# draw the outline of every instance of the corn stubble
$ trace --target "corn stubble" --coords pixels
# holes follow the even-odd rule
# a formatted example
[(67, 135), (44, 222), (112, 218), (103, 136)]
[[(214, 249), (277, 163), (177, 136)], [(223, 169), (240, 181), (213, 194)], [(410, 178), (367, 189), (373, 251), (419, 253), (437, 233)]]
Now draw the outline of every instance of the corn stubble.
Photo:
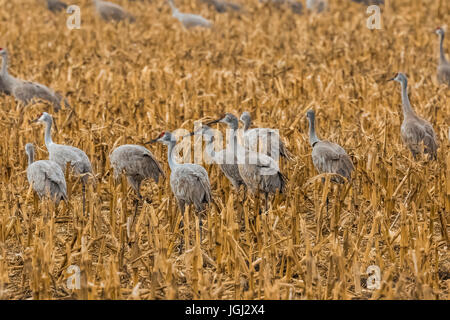
[[(52, 110), (42, 102), (21, 110), (12, 97), (0, 96), (0, 299), (449, 299), (450, 160), (448, 130), (450, 119), (448, 89), (436, 82), (437, 38), (433, 28), (450, 19), (447, 1), (398, 1), (383, 13), (383, 30), (367, 30), (365, 8), (342, 0), (331, 4), (332, 13), (301, 17), (250, 1), (246, 14), (228, 13), (219, 15), (194, 2), (180, 1), (179, 7), (193, 10), (214, 21), (214, 29), (185, 31), (171, 16), (166, 3), (117, 1), (138, 18), (135, 24), (108, 24), (95, 17), (89, 0), (81, 1), (82, 25), (80, 30), (65, 29), (66, 14), (55, 15), (33, 2), (0, 0), (0, 18), (8, 23), (2, 27), (2, 43), (11, 53), (11, 72), (22, 78), (39, 81), (65, 93), (76, 111), (64, 110), (54, 115), (59, 131), (53, 133), (54, 142), (71, 144), (84, 150), (91, 160), (98, 182), (87, 189), (87, 216), (82, 215), (80, 180), (66, 179), (70, 201), (56, 208), (49, 202), (37, 200), (26, 180), (26, 142), (37, 144), (37, 159), (47, 159), (42, 126), (28, 124), (40, 111)], [(252, 111), (256, 126), (278, 128), (295, 158), (293, 162), (282, 161), (281, 168), (289, 180), (287, 194), (275, 196), (268, 214), (256, 215), (254, 199), (235, 192), (216, 166), (206, 165), (216, 201), (203, 216), (179, 212), (167, 179), (156, 185), (150, 180), (142, 186), (143, 202), (136, 220), (132, 220), (134, 194), (125, 181), (113, 181), (108, 155), (114, 147), (127, 143), (141, 144), (166, 129), (193, 129), (193, 121), (227, 112), (238, 114), (245, 110)], [(414, 161), (400, 139), (401, 109), (399, 89), (384, 81), (398, 71), (406, 71), (410, 78), (410, 99), (416, 111), (433, 124), (439, 140), (438, 161)], [(330, 176), (317, 174), (311, 161), (306, 111), (315, 108), (321, 136), (345, 147), (356, 167), (353, 183), (340, 186), (330, 182)], [(368, 289), (368, 266), (379, 266), (382, 278), (379, 289)], [(67, 283), (71, 264), (80, 267), (80, 289), (69, 289)], [(164, 146), (154, 145), (149, 147), (169, 173)], [(199, 230), (199, 218), (203, 219), (203, 230)]]

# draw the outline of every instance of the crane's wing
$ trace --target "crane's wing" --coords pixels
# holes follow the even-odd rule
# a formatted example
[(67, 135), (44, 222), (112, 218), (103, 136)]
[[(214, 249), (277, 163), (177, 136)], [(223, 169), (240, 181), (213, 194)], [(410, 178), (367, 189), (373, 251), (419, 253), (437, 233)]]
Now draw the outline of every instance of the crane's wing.
[(313, 149), (312, 156), (313, 162), (316, 168), (319, 172), (336, 173), (341, 175), (349, 179), (351, 178), (351, 173), (354, 168), (353, 164), (351, 160), (344, 149), (337, 144), (326, 141), (320, 141), (315, 145)]

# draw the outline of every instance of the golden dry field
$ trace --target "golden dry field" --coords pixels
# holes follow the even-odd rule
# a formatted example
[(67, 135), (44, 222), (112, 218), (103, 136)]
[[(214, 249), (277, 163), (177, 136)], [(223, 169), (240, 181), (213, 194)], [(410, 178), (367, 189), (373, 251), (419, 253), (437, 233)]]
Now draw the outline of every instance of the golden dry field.
[[(366, 7), (346, 0), (331, 1), (327, 13), (297, 15), (254, 0), (241, 0), (244, 12), (218, 13), (198, 0), (179, 0), (175, 2), (182, 12), (198, 13), (215, 23), (212, 29), (183, 29), (165, 1), (116, 1), (136, 17), (136, 22), (106, 23), (96, 15), (91, 0), (65, 1), (81, 6), (81, 30), (66, 28), (67, 13), (52, 14), (43, 2), (26, 0), (0, 0), (0, 47), (8, 48), (12, 76), (42, 83), (66, 95), (73, 108), (54, 113), (49, 104), (41, 103), (21, 107), (12, 96), (0, 95), (0, 299), (442, 299), (450, 299), (450, 156), (449, 151), (450, 89), (437, 83), (438, 37), (433, 30), (450, 22), (450, 2), (445, 0), (400, 0), (382, 7), (382, 30), (368, 30)], [(141, 191), (144, 198), (133, 228), (127, 232), (127, 219), (134, 214), (135, 191), (113, 179), (109, 153), (120, 144), (143, 144), (165, 130), (193, 129), (195, 119), (212, 120), (228, 111), (238, 116), (245, 110), (252, 112), (254, 126), (277, 128), (295, 159), (280, 161), (281, 170), (289, 180), (286, 193), (271, 199), (269, 211), (259, 214), (251, 194), (242, 205), (243, 193), (237, 193), (216, 165), (206, 165), (216, 203), (199, 216), (192, 210), (182, 216), (170, 188), (166, 146), (159, 144), (146, 145), (162, 163), (167, 177), (156, 185), (152, 179), (145, 182)], [(83, 217), (80, 180), (67, 178), (69, 204), (61, 203), (56, 210), (50, 201), (39, 201), (27, 182), (25, 143), (35, 143), (38, 159), (48, 159), (43, 126), (32, 122), (43, 110), (53, 114), (58, 129), (53, 128), (53, 141), (75, 146), (85, 151), (92, 162), (97, 184), (89, 184), (87, 195), (87, 215)], [(400, 138), (400, 126), (403, 119), (399, 83), (386, 81), (400, 70), (409, 76), (409, 92), (413, 109), (433, 125), (440, 144), (437, 161), (414, 160)], [(351, 184), (338, 185), (322, 179), (312, 164), (306, 110), (316, 110), (318, 137), (338, 143), (348, 152), (356, 168)], [(81, 289), (66, 286), (74, 265), (81, 269)], [(368, 288), (369, 270), (378, 267), (381, 273), (380, 288)], [(204, 219), (201, 243), (197, 218)], [(450, 56), (448, 35), (443, 47)]]

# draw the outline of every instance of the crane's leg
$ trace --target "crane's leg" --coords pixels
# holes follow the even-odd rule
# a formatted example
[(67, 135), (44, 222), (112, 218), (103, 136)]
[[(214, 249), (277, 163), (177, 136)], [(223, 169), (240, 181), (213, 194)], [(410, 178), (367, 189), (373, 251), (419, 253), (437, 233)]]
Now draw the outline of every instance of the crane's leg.
[(85, 182), (82, 177), (82, 198), (83, 212), (83, 216), (87, 215), (86, 214), (86, 189)]
[(268, 210), (268, 194), (269, 193), (265, 192), (265, 211), (267, 214)]

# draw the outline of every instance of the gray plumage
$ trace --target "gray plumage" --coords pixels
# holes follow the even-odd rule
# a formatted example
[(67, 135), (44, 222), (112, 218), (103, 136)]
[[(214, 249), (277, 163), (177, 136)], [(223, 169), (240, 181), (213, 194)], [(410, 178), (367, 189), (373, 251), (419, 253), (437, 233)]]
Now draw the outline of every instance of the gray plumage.
[(201, 27), (208, 28), (212, 27), (212, 23), (208, 20), (199, 15), (188, 13), (183, 13), (178, 10), (172, 0), (168, 0), (168, 2), (172, 10), (172, 16), (174, 17), (182, 23), (185, 28)]
[(185, 205), (193, 204), (197, 212), (200, 212), (204, 210), (206, 204), (212, 201), (212, 193), (209, 178), (206, 170), (201, 166), (197, 164), (187, 163), (179, 164), (175, 161), (173, 152), (176, 144), (176, 139), (170, 132), (166, 131), (161, 134), (158, 139), (153, 140), (152, 142), (159, 142), (168, 146), (168, 162), (171, 170), (170, 179), (170, 183), (172, 191), (176, 198), (181, 212), (184, 213)]
[(64, 173), (68, 162), (71, 168), (75, 174), (81, 176), (83, 204), (83, 214), (85, 214), (85, 189), (89, 176), (93, 174), (91, 163), (85, 152), (75, 147), (53, 143), (51, 136), (51, 129), (53, 121), (52, 116), (45, 112), (35, 121), (37, 121), (45, 124), (45, 144), (49, 153), (49, 159), (57, 163), (61, 168)]
[(64, 100), (65, 107), (70, 108), (68, 101), (62, 97), (60, 93), (55, 92), (51, 89), (41, 84), (33, 82), (20, 80), (12, 76), (8, 73), (8, 53), (6, 49), (0, 47), (0, 54), (2, 57), (2, 68), (0, 72), (0, 78), (3, 84), (4, 92), (7, 92), (25, 105), (40, 100), (44, 100), (52, 104), (55, 112), (58, 112), (61, 108), (61, 101)]
[[(344, 149), (340, 146), (338, 144), (327, 141), (322, 141), (317, 137), (315, 129), (315, 114), (313, 110), (309, 110), (307, 113), (307, 117), (309, 121), (309, 140), (312, 147), (312, 158), (314, 166), (319, 173), (333, 173), (338, 174), (350, 181), (351, 179), (351, 174), (354, 169), (352, 161)], [(339, 183), (343, 183), (345, 180), (340, 177), (333, 177), (331, 181)]]
[(56, 162), (48, 160), (41, 160), (34, 162), (34, 145), (28, 142), (25, 147), (26, 153), (28, 157), (27, 179), (35, 191), (41, 199), (45, 197), (50, 198), (57, 206), (61, 200), (67, 200), (67, 190), (66, 183), (63, 172)]
[(160, 176), (165, 177), (164, 173), (159, 163), (151, 152), (143, 146), (135, 145), (123, 145), (114, 149), (110, 155), (111, 164), (114, 170), (114, 175), (116, 180), (123, 173), (127, 178), (128, 183), (130, 184), (137, 194), (139, 198), (142, 198), (140, 192), (140, 188), (142, 181), (148, 178), (152, 178), (158, 184)]
[(306, 0), (306, 6), (308, 10), (319, 13), (323, 11), (327, 8), (327, 1), (325, 0)]
[(265, 194), (266, 202), (266, 211), (267, 209), (267, 198), (269, 194), (274, 194), (278, 191), (282, 194), (285, 190), (287, 179), (280, 171), (278, 164), (275, 160), (268, 156), (245, 148), (237, 142), (238, 119), (232, 114), (227, 113), (220, 119), (212, 122), (219, 122), (227, 124), (230, 129), (235, 144), (239, 171), (240, 175), (248, 189), (254, 194), (261, 192)]
[(106, 21), (118, 21), (127, 20), (130, 22), (135, 22), (134, 16), (124, 10), (121, 6), (111, 2), (107, 1), (97, 0), (93, 0), (96, 10), (102, 19)]
[(58, 12), (65, 10), (68, 6), (67, 4), (58, 0), (47, 0), (47, 6), (49, 10), (55, 13)]
[(435, 33), (439, 35), (439, 44), (440, 56), (439, 63), (437, 69), (437, 77), (439, 82), (442, 83), (446, 84), (450, 86), (450, 64), (447, 60), (445, 56), (445, 54), (443, 46), (445, 35), (445, 31), (441, 28), (437, 28)]
[(221, 170), (231, 183), (236, 190), (239, 190), (240, 186), (245, 184), (239, 172), (239, 168), (237, 162), (237, 155), (235, 150), (233, 150), (232, 146), (227, 146), (227, 148), (219, 151), (215, 151), (213, 143), (214, 141), (214, 134), (211, 129), (206, 124), (201, 129), (206, 141), (206, 152), (211, 159), (213, 161), (218, 164)]
[(75, 147), (66, 145), (57, 144), (52, 141), (51, 135), (51, 131), (53, 120), (52, 116), (45, 112), (36, 120), (45, 124), (45, 144), (49, 153), (49, 159), (55, 162), (60, 166), (64, 172), (66, 168), (66, 163), (70, 163), (71, 168), (73, 169), (75, 174), (79, 175), (83, 175), (82, 180), (83, 182), (87, 182), (88, 174), (92, 174), (92, 167), (90, 161), (85, 152)]
[(277, 131), (273, 129), (267, 128), (259, 128), (249, 129), (251, 125), (251, 116), (249, 112), (246, 111), (241, 114), (240, 121), (244, 122), (244, 133), (243, 137), (245, 142), (244, 147), (252, 149), (250, 150), (256, 151), (259, 143), (261, 150), (266, 151), (265, 154), (276, 159), (280, 156), (292, 161), (292, 156), (281, 139)]
[(424, 153), (429, 155), (429, 159), (437, 159), (437, 154), (438, 144), (435, 132), (431, 124), (427, 121), (419, 117), (412, 108), (410, 102), (407, 91), (407, 83), (408, 85), (407, 77), (402, 73), (397, 73), (395, 77), (391, 79), (400, 83), (401, 85), (402, 107), (404, 118), (401, 127), (401, 136), (403, 141), (407, 146), (416, 160), (418, 154), (422, 153), (422, 143), (424, 146)]
[(229, 10), (235, 11), (239, 11), (241, 8), (241, 6), (237, 4), (229, 2), (218, 0), (200, 0), (203, 2), (209, 5), (209, 6), (213, 6), (217, 12), (222, 13), (223, 13)]

